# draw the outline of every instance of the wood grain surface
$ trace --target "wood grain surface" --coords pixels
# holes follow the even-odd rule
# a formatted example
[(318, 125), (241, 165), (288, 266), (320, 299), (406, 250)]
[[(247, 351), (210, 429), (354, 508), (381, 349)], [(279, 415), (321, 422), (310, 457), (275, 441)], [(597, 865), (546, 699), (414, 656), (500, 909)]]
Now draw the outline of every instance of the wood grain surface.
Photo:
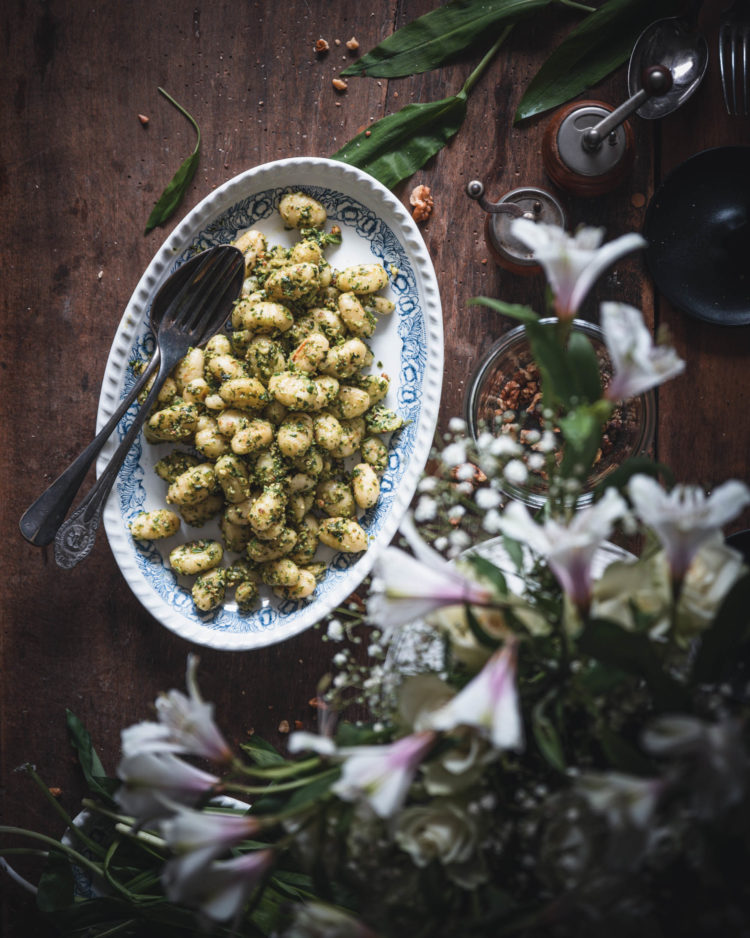
[[(57, 569), (50, 550), (28, 546), (17, 530), (22, 513), (93, 435), (100, 382), (117, 323), (144, 268), (176, 222), (214, 187), (253, 165), (295, 155), (329, 156), (366, 125), (412, 101), (430, 101), (457, 92), (479, 56), (470, 56), (436, 72), (397, 80), (349, 79), (347, 92), (337, 94), (330, 82), (353, 56), (343, 44), (354, 35), (362, 52), (435, 4), (433, 0), (238, 2), (12, 0), (0, 16), (4, 62), (0, 103), (0, 235), (2, 239), (0, 387), (3, 588), (0, 633), (0, 808), (3, 824), (29, 826), (58, 836), (61, 825), (25, 776), (13, 770), (32, 761), (67, 809), (74, 810), (83, 789), (65, 732), (65, 710), (70, 707), (91, 731), (107, 770), (115, 770), (121, 727), (146, 717), (158, 691), (182, 685), (188, 644), (156, 623), (131, 594), (115, 564), (103, 531), (89, 560), (68, 572)], [(456, 139), (396, 193), (405, 202), (414, 183), (430, 185), (436, 209), (422, 230), (439, 278), (447, 334), (441, 426), (462, 408), (468, 377), (485, 347), (514, 324), (467, 302), (479, 294), (542, 307), (543, 282), (502, 271), (491, 262), (483, 237), (484, 215), (463, 191), (469, 179), (481, 179), (493, 199), (518, 185), (550, 186), (541, 164), (541, 142), (549, 114), (514, 127), (511, 118), (527, 82), (555, 44), (579, 19), (562, 8), (517, 26), (470, 97), (466, 122)], [(635, 256), (604, 277), (584, 306), (585, 317), (595, 319), (600, 298), (615, 297), (643, 308), (654, 327), (667, 325), (688, 365), (685, 375), (660, 390), (655, 456), (673, 465), (679, 478), (712, 486), (729, 477), (747, 478), (750, 434), (746, 403), (750, 395), (750, 328), (726, 329), (689, 320), (655, 295), (642, 258)], [(315, 728), (315, 713), (308, 703), (329, 663), (332, 646), (314, 629), (282, 645), (246, 654), (201, 650), (200, 680), (206, 698), (215, 701), (218, 719), (239, 740), (252, 728), (277, 744), (282, 719)], [(635, 120), (636, 156), (633, 172), (618, 191), (589, 201), (560, 194), (571, 222), (603, 225), (609, 238), (640, 227), (654, 186), (672, 167), (704, 147), (750, 142), (750, 118), (727, 118), (722, 109), (715, 52), (717, 4), (705, 3), (703, 23), (713, 52), (705, 84), (682, 110), (659, 123)], [(194, 145), (194, 131), (156, 90), (163, 86), (195, 116), (203, 135), (199, 168), (180, 211), (167, 225), (144, 236), (145, 221), (158, 194)], [(35, 917), (32, 897), (0, 874), (1, 932), (8, 938), (48, 934)], [(624, 68), (591, 93), (614, 105), (627, 96)], [(330, 42), (327, 56), (313, 52), (319, 36)]]

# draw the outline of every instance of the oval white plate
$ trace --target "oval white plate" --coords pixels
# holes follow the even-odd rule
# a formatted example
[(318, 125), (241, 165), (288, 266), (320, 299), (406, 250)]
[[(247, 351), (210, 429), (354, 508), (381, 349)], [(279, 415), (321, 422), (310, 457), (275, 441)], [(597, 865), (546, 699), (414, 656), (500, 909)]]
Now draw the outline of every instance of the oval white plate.
[[(323, 203), (328, 213), (327, 231), (334, 222), (342, 228), (343, 244), (326, 248), (326, 258), (337, 269), (354, 263), (381, 262), (394, 272), (385, 294), (396, 302), (396, 312), (380, 319), (376, 334), (369, 343), (374, 353), (373, 373), (386, 372), (392, 380), (386, 403), (404, 417), (408, 424), (390, 440), (389, 465), (382, 478), (380, 503), (360, 520), (370, 537), (370, 548), (361, 555), (331, 554), (330, 568), (311, 601), (281, 601), (268, 592), (257, 611), (241, 614), (231, 600), (223, 609), (207, 614), (198, 613), (191, 602), (189, 578), (177, 577), (165, 560), (176, 543), (213, 535), (217, 527), (190, 528), (184, 525), (178, 535), (160, 542), (135, 544), (126, 525), (140, 511), (165, 506), (166, 484), (152, 471), (155, 462), (174, 447), (170, 444), (150, 445), (141, 436), (131, 450), (104, 510), (104, 525), (115, 559), (134, 594), (159, 622), (189, 641), (219, 649), (244, 650), (279, 642), (310, 627), (343, 602), (370, 571), (377, 552), (390, 542), (409, 504), (432, 445), (440, 399), (443, 362), (442, 310), (434, 270), (420, 233), (406, 209), (389, 191), (367, 174), (339, 162), (320, 158), (294, 158), (261, 165), (232, 179), (208, 195), (169, 236), (141, 278), (120, 323), (107, 362), (96, 421), (100, 429), (134, 381), (128, 362), (153, 352), (153, 341), (147, 323), (147, 313), (154, 294), (168, 274), (195, 251), (233, 240), (239, 232), (252, 226), (265, 231), (271, 243), (292, 244), (294, 233), (285, 230), (276, 209), (280, 196), (299, 187)], [(128, 425), (127, 415), (97, 462), (99, 474)]]

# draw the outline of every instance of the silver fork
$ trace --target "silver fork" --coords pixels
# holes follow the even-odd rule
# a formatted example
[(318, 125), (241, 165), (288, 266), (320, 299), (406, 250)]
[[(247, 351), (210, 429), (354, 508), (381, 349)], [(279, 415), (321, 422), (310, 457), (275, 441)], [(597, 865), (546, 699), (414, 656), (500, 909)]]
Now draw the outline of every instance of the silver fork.
[(124, 437), (99, 478), (83, 501), (60, 527), (55, 537), (55, 561), (61, 568), (70, 569), (86, 557), (93, 547), (107, 497), (123, 463), (142, 425), (148, 416), (167, 377), (192, 346), (200, 346), (219, 330), (227, 320), (232, 304), (239, 294), (244, 277), (244, 257), (235, 247), (226, 246), (212, 251), (196, 277), (190, 283), (190, 289), (183, 290), (165, 313), (158, 330), (157, 339), (160, 355), (158, 372), (145, 400)]
[[(728, 115), (748, 115), (750, 71), (748, 65), (750, 38), (750, 0), (736, 0), (722, 13), (718, 36), (720, 73), (725, 104)], [(740, 92), (742, 100), (740, 111)]]

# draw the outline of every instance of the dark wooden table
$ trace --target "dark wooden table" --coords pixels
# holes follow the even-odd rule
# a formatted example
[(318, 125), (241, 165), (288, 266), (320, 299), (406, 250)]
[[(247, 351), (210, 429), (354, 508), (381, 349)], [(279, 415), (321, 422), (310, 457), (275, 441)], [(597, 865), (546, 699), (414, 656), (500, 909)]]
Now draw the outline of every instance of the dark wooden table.
[[(330, 82), (353, 56), (343, 43), (355, 36), (362, 52), (434, 5), (433, 0), (373, 0), (369, 4), (298, 0), (285, 3), (163, 0), (96, 4), (79, 0), (35, 0), (6, 5), (0, 26), (4, 56), (0, 151), (2, 336), (1, 357), (3, 610), (0, 638), (0, 803), (3, 822), (58, 833), (60, 825), (16, 766), (32, 761), (68, 809), (74, 810), (83, 788), (65, 735), (65, 708), (73, 710), (90, 730), (107, 769), (117, 766), (120, 728), (146, 716), (157, 691), (182, 684), (188, 644), (159, 625), (128, 591), (102, 532), (89, 560), (68, 573), (57, 568), (50, 549), (31, 548), (17, 532), (19, 515), (91, 437), (107, 352), (130, 292), (166, 234), (212, 188), (253, 165), (293, 155), (329, 156), (366, 124), (412, 101), (430, 101), (458, 91), (477, 56), (430, 74), (397, 80), (352, 79), (343, 95)], [(405, 201), (417, 181), (432, 187), (436, 210), (422, 230), (440, 281), (447, 341), (441, 425), (460, 411), (472, 366), (487, 344), (513, 324), (467, 302), (478, 294), (542, 306), (542, 283), (502, 271), (491, 262), (483, 238), (483, 214), (463, 193), (469, 179), (482, 179), (492, 199), (519, 185), (551, 186), (541, 166), (540, 145), (549, 115), (513, 128), (511, 118), (526, 82), (578, 15), (561, 9), (517, 26), (470, 98), (465, 125), (453, 142), (396, 193)], [(631, 257), (600, 283), (583, 311), (595, 319), (598, 297), (615, 297), (641, 307), (654, 327), (666, 325), (688, 366), (685, 374), (659, 391), (655, 456), (675, 467), (678, 478), (710, 487), (730, 477), (747, 478), (750, 452), (750, 328), (720, 328), (688, 319), (655, 296), (642, 257)], [(715, 47), (717, 4), (704, 4), (704, 23), (712, 58), (704, 85), (682, 110), (658, 123), (634, 119), (638, 156), (625, 185), (606, 197), (586, 200), (563, 196), (572, 223), (604, 225), (610, 238), (642, 226), (646, 206), (657, 182), (683, 159), (709, 146), (750, 143), (750, 118), (728, 118), (722, 111)], [(222, 724), (240, 737), (250, 727), (277, 743), (282, 719), (315, 725), (309, 700), (332, 652), (313, 629), (284, 644), (251, 653), (201, 652), (200, 681)], [(162, 85), (193, 113), (204, 134), (199, 169), (181, 209), (168, 225), (144, 237), (144, 224), (156, 197), (195, 142), (190, 126), (156, 91)], [(34, 917), (32, 898), (0, 874), (4, 903), (0, 929), (7, 938), (46, 934)], [(614, 105), (626, 96), (624, 68), (593, 92)], [(313, 52), (319, 36), (332, 46), (325, 57)]]

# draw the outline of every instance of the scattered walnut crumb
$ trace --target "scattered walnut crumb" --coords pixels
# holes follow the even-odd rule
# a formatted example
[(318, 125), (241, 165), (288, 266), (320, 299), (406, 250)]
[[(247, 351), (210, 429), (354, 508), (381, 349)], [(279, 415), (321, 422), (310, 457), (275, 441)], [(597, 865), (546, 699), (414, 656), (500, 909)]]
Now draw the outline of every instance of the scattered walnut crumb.
[(326, 710), (327, 706), (326, 702), (320, 697), (313, 697), (308, 701), (308, 705), (313, 708)]
[(298, 719), (294, 721), (294, 726), (296, 730), (302, 730), (304, 725), (302, 721)]
[(340, 78), (335, 78), (331, 81), (333, 86), (338, 92), (343, 92), (347, 90), (348, 86), (346, 81)]
[(341, 45), (341, 40), (339, 39), (335, 39), (333, 43), (337, 46)]
[(424, 185), (418, 185), (412, 191), (409, 199), (410, 203), (413, 207), (413, 217), (416, 222), (423, 221), (429, 218), (433, 210), (434, 204), (430, 188)]
[(321, 54), (325, 53), (329, 51), (330, 47), (329, 43), (323, 38), (319, 38), (315, 44), (315, 52)]
[(359, 49), (359, 43), (355, 37), (351, 37), (345, 44), (347, 49), (353, 52)]
[(54, 798), (58, 798), (62, 796), (62, 789), (58, 787), (49, 787), (49, 792)]
[(631, 204), (637, 208), (641, 208), (645, 205), (646, 199), (645, 195), (642, 193), (634, 193), (631, 198)]
[(149, 117), (146, 115), (139, 113), (138, 118), (142, 125), (146, 126), (149, 122)]
[(288, 734), (290, 731), (290, 725), (288, 720), (282, 720), (278, 726), (278, 732), (284, 734)]

